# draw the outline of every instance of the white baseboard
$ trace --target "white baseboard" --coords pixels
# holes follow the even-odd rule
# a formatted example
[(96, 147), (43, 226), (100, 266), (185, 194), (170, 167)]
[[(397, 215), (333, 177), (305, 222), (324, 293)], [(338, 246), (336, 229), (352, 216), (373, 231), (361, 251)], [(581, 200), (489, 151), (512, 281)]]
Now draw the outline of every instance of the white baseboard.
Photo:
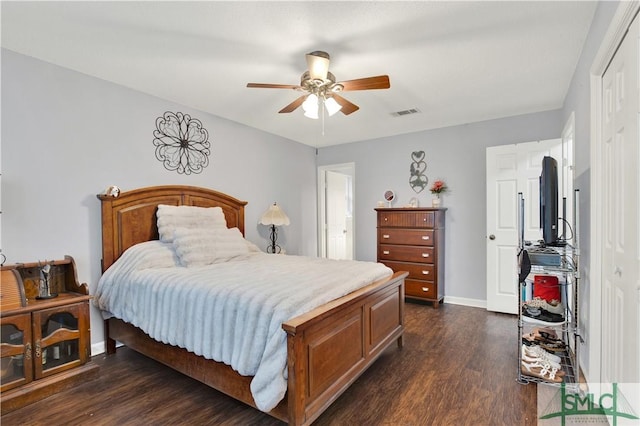
[(91, 356), (101, 355), (99, 354), (105, 353), (105, 341), (100, 341), (102, 342), (92, 343), (91, 348)]
[(473, 299), (450, 296), (445, 296), (444, 303), (451, 304), (475, 307), (486, 309), (487, 304), (486, 300)]

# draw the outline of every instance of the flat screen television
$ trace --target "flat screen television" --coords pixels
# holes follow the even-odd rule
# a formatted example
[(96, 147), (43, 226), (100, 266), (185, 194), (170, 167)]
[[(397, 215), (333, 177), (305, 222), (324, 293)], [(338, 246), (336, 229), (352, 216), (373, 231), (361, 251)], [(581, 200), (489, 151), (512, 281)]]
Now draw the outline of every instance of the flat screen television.
[(553, 158), (549, 156), (545, 156), (542, 161), (542, 171), (539, 179), (540, 205), (540, 227), (542, 231), (544, 244), (552, 246), (565, 245), (558, 239), (558, 222), (559, 218), (558, 205), (558, 170), (557, 161)]

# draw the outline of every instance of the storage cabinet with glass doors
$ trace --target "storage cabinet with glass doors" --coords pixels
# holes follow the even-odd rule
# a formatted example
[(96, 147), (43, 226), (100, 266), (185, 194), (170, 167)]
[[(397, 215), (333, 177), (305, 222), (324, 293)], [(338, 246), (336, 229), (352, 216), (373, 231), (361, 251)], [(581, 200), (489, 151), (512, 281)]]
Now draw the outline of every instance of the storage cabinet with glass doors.
[[(98, 367), (90, 362), (89, 296), (87, 284), (78, 284), (74, 260), (67, 255), (64, 260), (3, 266), (0, 298), (2, 309), (0, 320), (1, 328), (0, 359), (1, 363), (0, 394), (3, 414), (11, 411), (87, 380), (97, 377)], [(42, 267), (47, 264), (48, 291), (43, 295)]]

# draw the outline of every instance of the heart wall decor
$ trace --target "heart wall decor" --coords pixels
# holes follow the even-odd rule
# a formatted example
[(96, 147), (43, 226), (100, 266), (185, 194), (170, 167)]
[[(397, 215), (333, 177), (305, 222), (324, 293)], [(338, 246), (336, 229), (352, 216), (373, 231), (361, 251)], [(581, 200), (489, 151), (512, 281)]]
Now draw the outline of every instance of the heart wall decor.
[(411, 155), (412, 161), (410, 167), (410, 174), (409, 183), (412, 189), (417, 193), (422, 192), (426, 187), (428, 183), (428, 178), (424, 173), (427, 167), (425, 160), (424, 162), (425, 155), (425, 151), (414, 151)]

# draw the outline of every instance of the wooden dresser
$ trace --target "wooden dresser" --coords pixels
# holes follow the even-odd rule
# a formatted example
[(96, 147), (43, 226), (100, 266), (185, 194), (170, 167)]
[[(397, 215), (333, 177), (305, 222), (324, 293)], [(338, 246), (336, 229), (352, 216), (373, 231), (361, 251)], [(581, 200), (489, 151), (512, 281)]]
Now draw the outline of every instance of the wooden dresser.
[(445, 216), (446, 208), (376, 208), (377, 214), (377, 261), (386, 265), (395, 271), (408, 271), (409, 275), (405, 281), (405, 297), (433, 302), (434, 309), (438, 307), (444, 296), (444, 258)]

